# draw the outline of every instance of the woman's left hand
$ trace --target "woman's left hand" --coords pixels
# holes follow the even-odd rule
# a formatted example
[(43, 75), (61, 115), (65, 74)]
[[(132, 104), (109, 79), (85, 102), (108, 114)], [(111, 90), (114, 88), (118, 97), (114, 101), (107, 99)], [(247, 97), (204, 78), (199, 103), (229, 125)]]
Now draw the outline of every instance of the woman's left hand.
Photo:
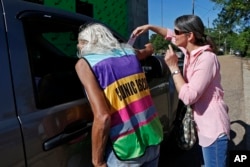
[(171, 72), (172, 74), (172, 72), (177, 70), (179, 69), (178, 64), (178, 57), (174, 51), (171, 45), (167, 46), (170, 48), (168, 50), (167, 48), (165, 55), (165, 59), (164, 57), (165, 62), (169, 68)]

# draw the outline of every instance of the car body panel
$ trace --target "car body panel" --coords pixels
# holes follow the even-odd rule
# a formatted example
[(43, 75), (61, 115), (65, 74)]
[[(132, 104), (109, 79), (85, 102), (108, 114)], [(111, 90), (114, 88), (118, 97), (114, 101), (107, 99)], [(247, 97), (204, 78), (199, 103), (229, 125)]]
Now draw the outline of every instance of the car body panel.
[[(22, 138), (20, 124), (19, 120), (16, 114), (15, 99), (13, 95), (14, 93), (12, 88), (13, 84), (12, 82), (10, 64), (8, 54), (8, 49), (6, 35), (6, 30), (4, 26), (0, 26), (0, 33), (1, 38), (0, 45), (0, 107), (1, 105), (0, 112), (0, 136), (1, 134), (0, 141), (0, 166), (8, 166), (11, 164), (17, 164), (20, 166), (25, 166), (25, 156), (22, 143)], [(5, 23), (3, 17), (0, 17), (0, 25), (4, 25)], [(0, 3), (0, 10), (2, 14), (3, 11)]]

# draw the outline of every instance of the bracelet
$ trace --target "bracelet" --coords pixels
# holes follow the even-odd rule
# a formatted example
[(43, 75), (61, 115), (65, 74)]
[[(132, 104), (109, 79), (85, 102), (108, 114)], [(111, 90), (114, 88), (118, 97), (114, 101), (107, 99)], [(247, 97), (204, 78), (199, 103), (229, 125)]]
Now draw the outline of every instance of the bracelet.
[(174, 70), (176, 71), (172, 72), (172, 76), (173, 76), (180, 73), (180, 70)]

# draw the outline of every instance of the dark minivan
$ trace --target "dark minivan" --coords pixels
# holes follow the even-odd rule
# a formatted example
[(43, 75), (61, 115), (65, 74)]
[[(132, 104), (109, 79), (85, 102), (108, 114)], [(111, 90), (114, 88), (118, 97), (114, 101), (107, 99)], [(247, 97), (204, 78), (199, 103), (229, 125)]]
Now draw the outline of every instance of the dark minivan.
[[(76, 56), (76, 45), (79, 26), (87, 22), (97, 22), (91, 18), (80, 14), (65, 11), (22, 0), (1, 0), (0, 9), (1, 13), (0, 22), (0, 131), (0, 167), (21, 167), (25, 166), (40, 167), (74, 167), (91, 166), (91, 140), (92, 114), (90, 106), (79, 81), (74, 68), (75, 64), (78, 59)], [(152, 56), (141, 62), (146, 74), (153, 98), (161, 119), (166, 137), (171, 130), (175, 116), (175, 112), (177, 107), (178, 99), (171, 76), (161, 56)], [(122, 41), (126, 41), (118, 36), (120, 35), (113, 33)]]

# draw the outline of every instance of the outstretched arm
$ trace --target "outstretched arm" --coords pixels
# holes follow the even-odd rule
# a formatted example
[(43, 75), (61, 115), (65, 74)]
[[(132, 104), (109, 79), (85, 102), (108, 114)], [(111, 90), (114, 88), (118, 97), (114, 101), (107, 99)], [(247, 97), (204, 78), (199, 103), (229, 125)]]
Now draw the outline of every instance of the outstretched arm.
[(164, 37), (167, 35), (167, 30), (168, 32), (167, 28), (165, 28), (161, 27), (148, 24), (144, 25), (138, 27), (134, 30), (132, 34), (135, 36), (137, 36), (141, 35), (141, 34), (146, 32), (146, 31), (150, 30)]

